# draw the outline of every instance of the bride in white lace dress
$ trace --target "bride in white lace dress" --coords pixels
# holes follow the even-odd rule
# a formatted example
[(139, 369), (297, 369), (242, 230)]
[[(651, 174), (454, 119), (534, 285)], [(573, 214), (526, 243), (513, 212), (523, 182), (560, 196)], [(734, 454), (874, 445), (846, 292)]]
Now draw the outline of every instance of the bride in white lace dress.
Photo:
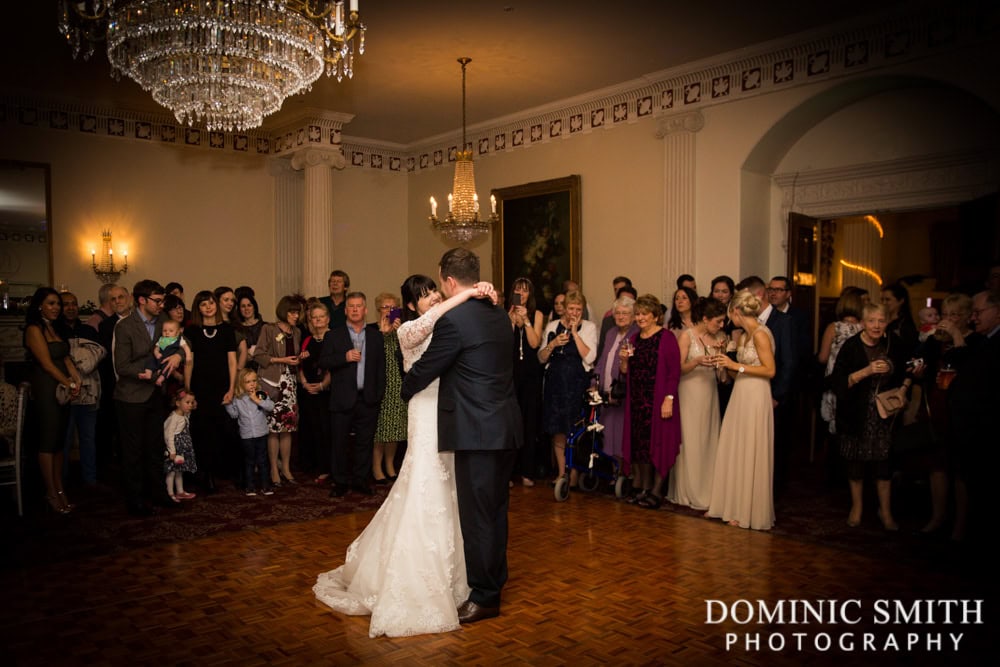
[[(407, 451), (399, 476), (376, 515), (347, 550), (344, 566), (319, 575), (313, 590), (317, 598), (335, 610), (350, 615), (371, 615), (369, 636), (403, 636), (450, 631), (460, 628), (456, 609), (469, 595), (454, 476), (454, 452), (439, 452), (437, 435), (438, 379), (425, 389), (414, 396), (408, 404), (408, 432)], [(432, 279), (418, 275), (407, 278), (401, 289), (410, 319), (397, 330), (406, 372), (429, 346), (435, 322), (442, 314), (470, 298), (496, 297), (491, 284), (483, 282), (442, 302)]]

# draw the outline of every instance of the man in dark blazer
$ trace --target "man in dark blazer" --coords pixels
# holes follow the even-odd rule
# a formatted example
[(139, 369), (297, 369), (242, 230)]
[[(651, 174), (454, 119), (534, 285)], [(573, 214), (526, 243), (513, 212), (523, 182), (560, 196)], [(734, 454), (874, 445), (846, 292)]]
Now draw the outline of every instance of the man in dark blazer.
[[(127, 509), (133, 516), (148, 516), (152, 512), (147, 503), (148, 498), (165, 507), (173, 506), (166, 495), (163, 473), (163, 423), (165, 416), (162, 398), (154, 382), (155, 376), (143, 379), (139, 377), (153, 358), (153, 344), (161, 335), (163, 317), (161, 313), (165, 292), (160, 284), (151, 280), (141, 280), (133, 288), (134, 308), (129, 316), (121, 318), (114, 327), (112, 340), (113, 366), (117, 380), (114, 389), (114, 401), (118, 417), (122, 456), (122, 469), (125, 486)], [(168, 374), (178, 367), (183, 358), (179, 353), (168, 358), (166, 368)]]
[[(374, 495), (368, 481), (372, 461), (374, 438), (380, 406), (385, 392), (385, 356), (383, 335), (374, 324), (366, 325), (367, 310), (366, 297), (363, 292), (350, 292), (345, 299), (345, 324), (330, 330), (325, 338), (318, 365), (330, 372), (331, 381), (330, 388), (331, 434), (332, 438), (331, 473), (333, 484), (330, 497), (343, 497), (350, 489), (365, 495)], [(348, 469), (349, 455), (348, 442), (351, 431), (355, 433), (352, 468)]]
[[(469, 623), (499, 615), (502, 588), (507, 579), (508, 484), (522, 439), (521, 415), (513, 388), (513, 333), (506, 312), (481, 300), (470, 300), (452, 309), (437, 321), (429, 347), (404, 378), (401, 395), (408, 400), (439, 377), (438, 420), (439, 451), (455, 451), (455, 477), (470, 596), (458, 609), (459, 622)], [(457, 248), (445, 253), (440, 263), (440, 284), (447, 297), (474, 285), (479, 279), (479, 258), (467, 249)]]

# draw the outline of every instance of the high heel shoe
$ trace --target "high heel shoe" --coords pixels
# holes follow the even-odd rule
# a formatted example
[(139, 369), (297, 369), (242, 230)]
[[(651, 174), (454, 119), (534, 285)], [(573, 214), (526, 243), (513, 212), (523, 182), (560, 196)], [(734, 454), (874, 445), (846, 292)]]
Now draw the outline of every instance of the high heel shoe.
[(296, 485), (297, 481), (290, 475), (287, 475), (283, 473), (279, 473), (280, 479), (286, 483), (292, 485)]
[(76, 508), (75, 504), (69, 502), (66, 494), (62, 491), (58, 491), (57, 494), (58, 499), (63, 508), (67, 510), (67, 512), (71, 511)]
[(55, 512), (62, 515), (66, 515), (70, 514), (71, 510), (66, 507), (64, 507), (57, 496), (45, 496), (46, 499), (51, 509)]

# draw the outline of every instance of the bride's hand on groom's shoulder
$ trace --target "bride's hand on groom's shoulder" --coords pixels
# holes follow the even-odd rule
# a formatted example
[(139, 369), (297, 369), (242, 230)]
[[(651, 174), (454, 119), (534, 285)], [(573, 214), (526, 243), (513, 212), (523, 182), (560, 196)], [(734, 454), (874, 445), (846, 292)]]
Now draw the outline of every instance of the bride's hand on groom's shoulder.
[(494, 306), (498, 303), (498, 299), (496, 291), (492, 283), (483, 281), (475, 284), (474, 287), (475, 292), (474, 292), (473, 296), (480, 299), (489, 298)]

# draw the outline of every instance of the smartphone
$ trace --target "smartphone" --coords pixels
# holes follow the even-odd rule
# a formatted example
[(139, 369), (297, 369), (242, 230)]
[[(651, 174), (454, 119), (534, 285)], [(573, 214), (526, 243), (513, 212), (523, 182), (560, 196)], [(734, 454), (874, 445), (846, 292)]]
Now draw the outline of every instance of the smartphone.
[(393, 307), (389, 312), (387, 316), (388, 322), (391, 323), (396, 320), (401, 319), (401, 308), (397, 307)]
[(510, 306), (519, 306), (523, 305), (522, 302), (522, 295), (518, 293), (513, 293), (510, 295), (509, 302)]

